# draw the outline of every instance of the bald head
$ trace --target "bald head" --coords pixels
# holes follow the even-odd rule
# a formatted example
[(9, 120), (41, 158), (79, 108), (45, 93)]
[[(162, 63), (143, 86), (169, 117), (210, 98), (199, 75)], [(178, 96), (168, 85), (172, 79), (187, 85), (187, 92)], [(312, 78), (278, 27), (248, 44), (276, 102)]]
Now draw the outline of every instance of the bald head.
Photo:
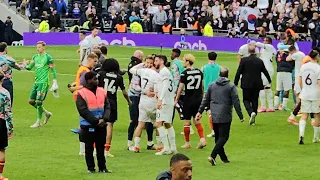
[(140, 50), (136, 50), (133, 55), (135, 57), (141, 60), (143, 60), (144, 56), (144, 53)]
[(224, 77), (228, 78), (229, 71), (228, 68), (221, 66), (220, 71), (220, 77)]
[(248, 44), (248, 53), (251, 54), (255, 54), (256, 52), (256, 47), (254, 43), (254, 45), (252, 44)]

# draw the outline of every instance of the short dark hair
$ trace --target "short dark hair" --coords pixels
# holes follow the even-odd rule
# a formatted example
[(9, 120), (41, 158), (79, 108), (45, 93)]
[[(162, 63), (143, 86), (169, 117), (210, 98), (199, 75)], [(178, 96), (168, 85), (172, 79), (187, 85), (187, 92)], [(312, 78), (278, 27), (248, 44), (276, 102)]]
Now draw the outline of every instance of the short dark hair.
[(97, 77), (97, 73), (93, 71), (89, 71), (91, 72), (87, 72), (85, 75), (85, 80), (87, 81), (93, 79), (95, 77)]
[(86, 35), (86, 32), (84, 31), (80, 31), (81, 34)]
[(182, 161), (189, 161), (190, 159), (185, 155), (180, 153), (176, 153), (178, 154), (173, 155), (170, 160), (170, 166), (171, 166), (176, 163)]
[(309, 55), (313, 60), (318, 54), (319, 56), (319, 52), (316, 50), (311, 50), (309, 54)]
[(172, 53), (173, 51), (176, 55), (176, 57), (180, 57), (181, 53), (181, 50), (176, 48), (174, 48), (173, 50), (172, 48)]
[(293, 45), (292, 45), (288, 48), (289, 52), (295, 51), (296, 49), (297, 48)]
[(289, 38), (287, 42), (287, 45), (294, 45), (295, 43), (295, 41), (291, 38)]
[(107, 53), (108, 51), (106, 46), (101, 46), (100, 48), (101, 52), (103, 55), (107, 55)]
[(313, 47), (312, 50), (318, 51), (319, 55), (320, 53), (320, 48), (318, 47)]
[(5, 42), (1, 42), (0, 45), (0, 52), (4, 52), (7, 47), (7, 43)]
[(208, 55), (208, 59), (213, 61), (216, 60), (217, 56), (218, 55), (214, 52), (209, 52)]
[(120, 66), (117, 60), (113, 58), (108, 58), (110, 59), (106, 59), (102, 64), (102, 70), (108, 72), (119, 72), (120, 70)]
[(166, 56), (164, 55), (158, 55), (155, 57), (159, 57), (158, 58), (163, 60), (165, 65), (166, 65), (168, 61)]
[(266, 40), (267, 38), (268, 43), (271, 44), (272, 44), (272, 39), (269, 37), (265, 37)]

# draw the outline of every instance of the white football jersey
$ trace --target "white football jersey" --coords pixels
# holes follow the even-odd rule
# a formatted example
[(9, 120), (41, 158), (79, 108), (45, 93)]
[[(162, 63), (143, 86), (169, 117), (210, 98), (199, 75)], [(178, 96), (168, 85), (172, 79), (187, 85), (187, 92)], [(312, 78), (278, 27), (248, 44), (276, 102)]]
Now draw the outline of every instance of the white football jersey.
[[(242, 58), (247, 57), (250, 55), (248, 51), (248, 44), (243, 44), (245, 45), (242, 45), (239, 49), (238, 53)], [(256, 54), (260, 53), (259, 52), (259, 50), (257, 47), (256, 49)]]
[(87, 61), (87, 57), (91, 52), (91, 50), (88, 40), (85, 39), (83, 40), (79, 43), (80, 47), (80, 60), (82, 59), (84, 51), (83, 53), (84, 49), (85, 51), (85, 56), (82, 62), (82, 65), (85, 66)]
[(167, 67), (165, 67), (161, 69), (159, 73), (160, 79), (160, 80), (157, 85), (158, 99), (161, 100), (162, 100), (162, 104), (174, 105), (174, 100), (175, 94), (173, 84), (173, 77), (170, 71)]
[(93, 37), (92, 35), (89, 35), (85, 38), (89, 43), (91, 49), (93, 46), (98, 46), (103, 43), (102, 42), (102, 41), (100, 37), (98, 36)]
[(299, 94), (300, 99), (305, 100), (313, 101), (314, 100), (320, 100), (320, 95), (318, 83), (318, 80), (320, 80), (320, 66), (316, 63), (308, 62), (310, 63), (305, 64), (301, 67), (299, 76), (302, 78), (302, 89), (300, 95)]
[(299, 76), (300, 71), (301, 67), (301, 65), (302, 61), (305, 56), (305, 54), (303, 52), (299, 51), (296, 52), (291, 55), (292, 60), (296, 61), (295, 62), (295, 77), (298, 78)]
[(272, 66), (273, 56), (277, 54), (277, 52), (273, 45), (271, 44), (265, 44), (258, 42), (257, 41), (256, 45), (261, 48), (260, 53), (260, 59), (263, 60), (265, 66), (268, 71), (274, 71), (273, 64)]
[(134, 74), (140, 76), (141, 80), (141, 94), (140, 103), (145, 102), (156, 102), (157, 101), (155, 97), (153, 98), (151, 98), (144, 94), (144, 93), (149, 91), (151, 89), (155, 90), (157, 88), (157, 84), (160, 80), (160, 78), (159, 73), (158, 73), (154, 70), (147, 68), (139, 68), (141, 69), (137, 69), (136, 74)]

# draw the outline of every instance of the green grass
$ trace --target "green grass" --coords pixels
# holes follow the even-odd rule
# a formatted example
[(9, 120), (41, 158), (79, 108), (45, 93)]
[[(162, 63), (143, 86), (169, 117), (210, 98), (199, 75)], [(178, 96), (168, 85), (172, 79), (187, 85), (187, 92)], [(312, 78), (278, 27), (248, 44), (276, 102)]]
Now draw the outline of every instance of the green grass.
[[(107, 159), (107, 167), (115, 172), (111, 174), (103, 174), (87, 175), (84, 158), (78, 156), (78, 137), (70, 133), (69, 129), (78, 126), (78, 117), (72, 95), (66, 88), (67, 84), (74, 81), (78, 62), (77, 47), (67, 46), (63, 47), (48, 47), (47, 51), (55, 60), (58, 76), (58, 81), (60, 89), (60, 99), (55, 99), (50, 92), (43, 106), (54, 114), (48, 125), (38, 129), (32, 129), (28, 127), (34, 123), (36, 116), (36, 110), (28, 105), (29, 92), (33, 83), (34, 73), (24, 71), (20, 72), (15, 71), (13, 75), (14, 79), (14, 103), (13, 107), (15, 131), (15, 137), (11, 140), (7, 153), (7, 163), (3, 174), (13, 180), (62, 180), (81, 179), (85, 180), (98, 179), (123, 180), (154, 180), (158, 173), (169, 168), (169, 162), (170, 156), (155, 156), (154, 152), (146, 151), (146, 134), (142, 138), (142, 153), (136, 154), (126, 150), (127, 138), (127, 129), (129, 120), (127, 104), (121, 94), (118, 94), (119, 106), (119, 119), (115, 126), (111, 151), (116, 157)], [(320, 145), (311, 143), (313, 131), (309, 124), (306, 130), (306, 145), (298, 146), (298, 127), (287, 124), (286, 119), (290, 112), (280, 112), (265, 114), (259, 114), (256, 127), (250, 127), (247, 122), (249, 117), (242, 107), (246, 120), (241, 124), (235, 113), (232, 126), (230, 139), (226, 147), (226, 151), (229, 156), (231, 164), (223, 164), (218, 159), (218, 166), (212, 168), (206, 160), (214, 144), (212, 139), (207, 139), (209, 145), (203, 150), (194, 149), (189, 150), (177, 149), (182, 153), (188, 155), (193, 162), (193, 178), (197, 180), (226, 179), (230, 180), (235, 179), (255, 180), (260, 179), (319, 179), (319, 157)], [(122, 47), (109, 47), (109, 57), (114, 57), (118, 59), (122, 68), (126, 68), (130, 58), (136, 48)], [(229, 67), (231, 71), (230, 79), (233, 80), (237, 65), (236, 54), (226, 53), (218, 53), (218, 62), (222, 65)], [(9, 54), (17, 60), (24, 58), (30, 59), (36, 52), (35, 47), (9, 47)], [(183, 129), (182, 122), (176, 117), (174, 125), (176, 131), (177, 147), (183, 146), (184, 138), (180, 133)], [(200, 67), (206, 63), (206, 52), (197, 52), (193, 52), (197, 59), (196, 66)], [(199, 141), (197, 134), (190, 136), (194, 148)], [(146, 54), (159, 53), (159, 49), (142, 49)], [(209, 129), (206, 115), (202, 120), (207, 134)], [(169, 55), (170, 51), (164, 48), (163, 54)], [(125, 75), (126, 83), (128, 83), (127, 75)]]

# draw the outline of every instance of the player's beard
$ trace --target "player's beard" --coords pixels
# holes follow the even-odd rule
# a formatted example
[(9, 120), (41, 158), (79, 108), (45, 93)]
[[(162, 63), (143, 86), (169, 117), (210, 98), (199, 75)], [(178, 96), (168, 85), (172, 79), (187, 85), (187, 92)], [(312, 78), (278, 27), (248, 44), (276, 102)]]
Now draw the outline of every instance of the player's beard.
[(160, 65), (155, 65), (155, 69), (156, 67), (157, 71), (160, 67)]

